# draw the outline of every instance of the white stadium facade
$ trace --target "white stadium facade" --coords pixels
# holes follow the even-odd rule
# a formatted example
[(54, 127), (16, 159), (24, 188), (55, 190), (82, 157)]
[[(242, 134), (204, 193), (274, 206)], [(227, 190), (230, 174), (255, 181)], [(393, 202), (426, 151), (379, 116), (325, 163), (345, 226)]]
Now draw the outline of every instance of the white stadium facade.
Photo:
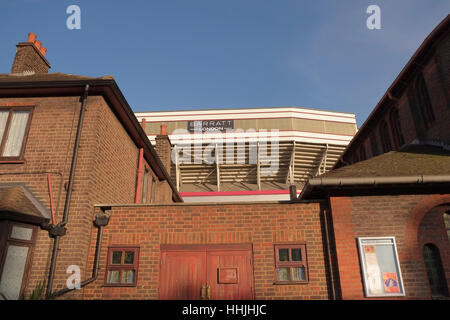
[(166, 129), (172, 145), (172, 164), (170, 170), (171, 176), (185, 202), (200, 202), (281, 201), (290, 199), (290, 187), (296, 185), (291, 191), (299, 193), (308, 179), (328, 171), (332, 168), (357, 131), (355, 114), (294, 107), (278, 107), (274, 108), (255, 108), (145, 112), (134, 113), (143, 126), (153, 145), (162, 125)]

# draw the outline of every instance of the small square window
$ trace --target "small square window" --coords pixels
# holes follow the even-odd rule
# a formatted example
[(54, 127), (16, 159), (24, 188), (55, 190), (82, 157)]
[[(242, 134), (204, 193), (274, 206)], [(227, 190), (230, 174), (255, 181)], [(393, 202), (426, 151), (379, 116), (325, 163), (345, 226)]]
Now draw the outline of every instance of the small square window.
[(279, 249), (279, 261), (289, 261), (289, 249)]
[(122, 251), (113, 251), (112, 256), (112, 264), (119, 264), (119, 266), (122, 262)]
[(109, 271), (108, 272), (108, 283), (119, 283), (120, 277), (120, 271), (118, 270), (111, 270)]
[(301, 249), (299, 248), (293, 248), (292, 250), (291, 248), (292, 257), (292, 261), (301, 261)]
[(125, 254), (124, 260), (124, 264), (133, 264), (134, 262), (134, 251), (126, 251)]
[(290, 279), (289, 268), (285, 267), (287, 268), (277, 268), (277, 280), (280, 281), (289, 281)]
[(306, 253), (306, 244), (287, 244), (285, 245), (275, 245), (275, 279), (276, 283), (290, 283), (307, 282), (308, 280), (307, 264)]
[(107, 275), (105, 281), (105, 286), (135, 286), (137, 282), (137, 272), (138, 264), (139, 248), (119, 247), (114, 247), (108, 249), (108, 254)]

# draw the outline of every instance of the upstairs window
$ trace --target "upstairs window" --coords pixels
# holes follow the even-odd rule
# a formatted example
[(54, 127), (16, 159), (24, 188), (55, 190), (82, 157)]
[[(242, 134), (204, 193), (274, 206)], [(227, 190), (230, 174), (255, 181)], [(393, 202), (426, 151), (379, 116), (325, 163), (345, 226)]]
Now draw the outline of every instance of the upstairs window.
[(290, 245), (274, 245), (275, 253), (275, 275), (276, 283), (287, 283), (308, 282), (308, 270), (306, 252), (306, 244), (292, 244)]
[(136, 286), (137, 280), (138, 265), (139, 255), (139, 248), (133, 247), (110, 247), (108, 250), (108, 256), (106, 277), (106, 281), (105, 285), (110, 286)]
[(150, 203), (155, 203), (156, 201), (156, 193), (157, 183), (155, 178), (153, 176), (152, 178), (151, 188), (150, 195)]
[(385, 153), (391, 151), (392, 149), (388, 127), (386, 121), (383, 120), (380, 124), (379, 129), (379, 133), (384, 154)]
[(425, 80), (422, 74), (419, 74), (416, 80), (416, 91), (419, 113), (423, 120), (426, 130), (431, 126), (435, 119), (435, 117), (428, 90), (426, 85)]
[(392, 130), (392, 134), (394, 139), (395, 147), (398, 149), (405, 143), (404, 140), (402, 133), (401, 125), (397, 108), (395, 108), (391, 111), (390, 118), (391, 126)]
[(31, 113), (31, 108), (0, 108), (0, 160), (22, 160), (25, 147), (25, 143), (28, 132)]
[(147, 203), (148, 199), (148, 191), (149, 179), (150, 171), (146, 164), (143, 176), (143, 183), (142, 188), (141, 203)]
[(369, 139), (370, 149), (371, 147), (371, 152), (373, 157), (378, 155), (379, 153), (379, 151), (377, 141), (374, 136), (373, 134), (372, 134)]
[(358, 153), (360, 161), (362, 161), (366, 160), (367, 156), (366, 158), (365, 146), (363, 143), (359, 148), (359, 149)]

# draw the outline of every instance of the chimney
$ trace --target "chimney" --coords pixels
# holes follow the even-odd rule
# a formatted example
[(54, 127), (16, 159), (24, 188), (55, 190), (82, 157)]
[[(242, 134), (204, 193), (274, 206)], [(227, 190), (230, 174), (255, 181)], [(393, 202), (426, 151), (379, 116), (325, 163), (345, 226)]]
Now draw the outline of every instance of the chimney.
[(41, 42), (36, 40), (36, 34), (30, 32), (28, 36), (27, 42), (21, 42), (16, 45), (17, 49), (13, 65), (11, 71), (12, 74), (23, 73), (41, 73), (39, 74), (48, 73), (50, 65), (45, 56), (47, 49), (41, 46), (42, 44)]
[(156, 145), (155, 144), (155, 149), (162, 162), (166, 168), (167, 171), (170, 175), (171, 165), (171, 143), (169, 138), (167, 134), (167, 130), (166, 125), (161, 125), (160, 128), (160, 134), (155, 137)]

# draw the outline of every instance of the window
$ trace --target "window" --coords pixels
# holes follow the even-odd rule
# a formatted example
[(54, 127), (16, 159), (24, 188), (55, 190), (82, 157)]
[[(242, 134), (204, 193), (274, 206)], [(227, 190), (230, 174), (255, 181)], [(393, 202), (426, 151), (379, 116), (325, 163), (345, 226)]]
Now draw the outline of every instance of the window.
[(359, 148), (358, 152), (359, 158), (360, 161), (364, 161), (366, 158), (365, 146), (363, 143)]
[(23, 108), (0, 108), (0, 160), (21, 160), (22, 158), (29, 126), (31, 112), (31, 108), (21, 107)]
[(369, 139), (371, 150), (372, 155), (373, 157), (378, 155), (379, 153), (379, 151), (377, 141), (373, 134), (372, 134)]
[(150, 171), (146, 164), (143, 177), (143, 180), (142, 193), (141, 200), (142, 198), (141, 203), (145, 203), (147, 202), (148, 194), (148, 188)]
[(287, 283), (308, 282), (308, 273), (306, 253), (306, 244), (302, 244), (280, 245), (274, 245), (275, 253), (275, 275), (276, 283)]
[(416, 80), (416, 93), (417, 97), (418, 109), (419, 114), (424, 122), (425, 128), (428, 129), (431, 125), (435, 119), (435, 117), (432, 106), (425, 80), (422, 74), (419, 74)]
[(392, 130), (392, 134), (394, 139), (395, 147), (398, 149), (405, 143), (404, 140), (402, 133), (401, 125), (398, 113), (398, 109), (397, 108), (393, 108), (392, 112), (391, 110), (390, 121)]
[(33, 246), (35, 242), (37, 230), (34, 226), (26, 224), (7, 221), (0, 221), (0, 291), (4, 296), (0, 296), (0, 301), (5, 297), (9, 300), (14, 300), (21, 299), (23, 295), (24, 286), (27, 282), (27, 278)]
[(379, 129), (379, 134), (381, 138), (382, 148), (384, 153), (388, 152), (392, 150), (389, 133), (388, 127), (386, 121), (383, 120), (380, 124)]
[(450, 243), (450, 211), (445, 213), (444, 212), (443, 217), (445, 226), (447, 234), (447, 237)]
[(108, 254), (107, 269), (106, 276), (105, 285), (110, 286), (136, 286), (137, 280), (138, 265), (139, 255), (139, 248), (135, 247), (118, 247), (110, 247), (108, 250)]
[(431, 244), (425, 244), (423, 248), (423, 256), (424, 260), (432, 296), (437, 297), (448, 296), (447, 283), (446, 284), (445, 274), (443, 269), (439, 251), (435, 245)]
[(151, 192), (150, 204), (151, 203), (155, 203), (156, 191), (156, 187), (157, 187), (155, 178), (152, 177)]

